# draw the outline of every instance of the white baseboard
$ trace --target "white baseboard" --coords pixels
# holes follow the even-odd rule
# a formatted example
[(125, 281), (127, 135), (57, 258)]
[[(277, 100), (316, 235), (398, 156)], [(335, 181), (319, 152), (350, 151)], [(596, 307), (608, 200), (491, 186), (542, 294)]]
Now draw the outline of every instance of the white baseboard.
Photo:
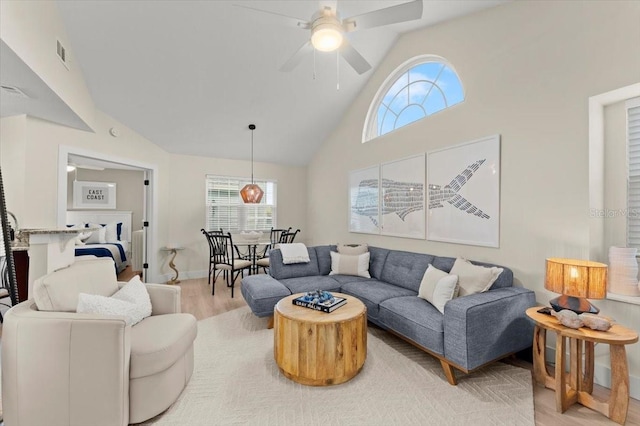
[[(197, 271), (179, 271), (179, 279), (182, 280), (192, 279), (207, 278), (208, 276), (208, 270), (201, 270)], [(160, 275), (160, 279), (164, 282), (166, 282), (175, 277), (175, 273), (169, 273)]]
[[(594, 364), (594, 382), (599, 385), (611, 389), (611, 369), (608, 355), (606, 356), (596, 356)], [(630, 397), (640, 400), (640, 377), (638, 376), (630, 375), (629, 379), (630, 389)], [(546, 347), (546, 359), (548, 364), (555, 364), (555, 348), (551, 347)], [(569, 355), (568, 352), (566, 356), (567, 367), (568, 369)]]

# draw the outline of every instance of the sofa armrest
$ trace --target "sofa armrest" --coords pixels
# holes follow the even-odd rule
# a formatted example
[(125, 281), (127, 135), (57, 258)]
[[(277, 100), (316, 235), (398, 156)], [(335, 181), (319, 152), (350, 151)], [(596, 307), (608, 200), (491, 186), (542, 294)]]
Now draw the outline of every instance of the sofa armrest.
[(524, 349), (532, 345), (533, 333), (533, 324), (525, 315), (526, 309), (536, 305), (535, 292), (524, 288), (506, 287), (454, 299), (445, 304), (444, 319), (444, 354), (446, 358), (463, 367), (470, 370), (507, 355)]
[(126, 325), (124, 317), (107, 316), (61, 312), (38, 312), (32, 299), (11, 308), (4, 317), (2, 341), (2, 374), (3, 408), (5, 424), (51, 424), (52, 419), (61, 424), (94, 424), (97, 418), (105, 424), (127, 425), (129, 417), (129, 390), (130, 328)]
[(152, 315), (160, 315), (176, 313), (181, 313), (181, 288), (178, 286), (163, 284), (146, 284), (146, 287), (149, 293), (152, 305)]

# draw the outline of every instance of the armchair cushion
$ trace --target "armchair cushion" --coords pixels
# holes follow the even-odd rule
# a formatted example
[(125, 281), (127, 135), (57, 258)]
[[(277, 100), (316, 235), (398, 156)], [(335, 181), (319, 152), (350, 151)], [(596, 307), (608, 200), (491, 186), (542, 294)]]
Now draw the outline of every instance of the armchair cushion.
[(153, 316), (146, 318), (131, 329), (131, 360), (129, 376), (132, 379), (149, 376), (165, 370), (171, 366), (182, 357), (192, 345), (197, 333), (196, 319), (190, 314), (178, 314)]
[(104, 296), (110, 296), (118, 290), (117, 280), (113, 260), (109, 258), (102, 258), (82, 261), (60, 270), (55, 271), (36, 280), (33, 287), (34, 299), (39, 311), (75, 312), (78, 305), (78, 297), (80, 293), (85, 293)]

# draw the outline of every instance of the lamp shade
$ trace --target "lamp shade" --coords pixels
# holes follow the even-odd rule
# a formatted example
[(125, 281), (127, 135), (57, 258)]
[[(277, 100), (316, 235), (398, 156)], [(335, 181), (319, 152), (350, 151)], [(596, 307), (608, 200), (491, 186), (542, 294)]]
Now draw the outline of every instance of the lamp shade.
[(545, 289), (561, 294), (581, 298), (598, 299), (602, 299), (606, 297), (607, 274), (607, 265), (602, 263), (590, 261), (582, 260), (559, 258), (548, 258), (546, 262)]
[(244, 203), (255, 204), (260, 203), (264, 194), (263, 190), (259, 186), (255, 184), (251, 183), (246, 185), (241, 189), (240, 194), (244, 202)]

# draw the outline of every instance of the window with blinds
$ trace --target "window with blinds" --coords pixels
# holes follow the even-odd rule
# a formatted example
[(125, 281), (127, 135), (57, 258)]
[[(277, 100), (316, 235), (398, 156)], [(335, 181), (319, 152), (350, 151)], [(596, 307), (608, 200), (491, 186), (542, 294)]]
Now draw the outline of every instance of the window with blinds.
[(627, 102), (628, 152), (628, 166), (627, 207), (627, 243), (628, 247), (633, 247), (640, 248), (640, 98), (636, 98)]
[(276, 228), (276, 191), (277, 185), (275, 181), (253, 180), (265, 192), (260, 204), (244, 204), (240, 195), (240, 191), (246, 184), (251, 183), (249, 179), (224, 176), (206, 175), (206, 220), (205, 229), (208, 231), (222, 229), (226, 231), (261, 230), (269, 231), (272, 227)]

